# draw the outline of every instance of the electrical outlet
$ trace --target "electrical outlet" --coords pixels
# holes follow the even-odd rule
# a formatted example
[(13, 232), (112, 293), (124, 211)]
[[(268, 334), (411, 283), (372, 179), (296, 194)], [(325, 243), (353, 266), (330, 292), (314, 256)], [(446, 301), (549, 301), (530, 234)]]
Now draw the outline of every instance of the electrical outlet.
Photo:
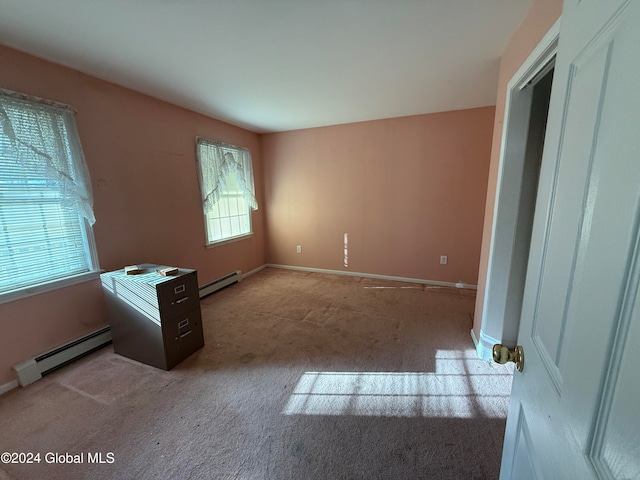
[(440, 258), (440, 264), (444, 265), (447, 264), (448, 260), (448, 257), (445, 255), (441, 255)]
[(301, 245), (297, 245), (296, 250), (297, 253), (300, 254), (302, 250), (302, 249)]

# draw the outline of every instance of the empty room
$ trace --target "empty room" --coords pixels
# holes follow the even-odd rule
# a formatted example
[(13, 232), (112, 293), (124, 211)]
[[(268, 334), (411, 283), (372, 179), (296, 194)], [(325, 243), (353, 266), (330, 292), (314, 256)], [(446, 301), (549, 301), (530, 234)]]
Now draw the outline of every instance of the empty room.
[(640, 277), (640, 173), (637, 169), (640, 67), (634, 52), (640, 30), (640, 2), (633, 0), (342, 1), (244, 0), (0, 1), (0, 479), (403, 479), (638, 478), (635, 402), (640, 392), (632, 359), (639, 349), (640, 310), (636, 301)]

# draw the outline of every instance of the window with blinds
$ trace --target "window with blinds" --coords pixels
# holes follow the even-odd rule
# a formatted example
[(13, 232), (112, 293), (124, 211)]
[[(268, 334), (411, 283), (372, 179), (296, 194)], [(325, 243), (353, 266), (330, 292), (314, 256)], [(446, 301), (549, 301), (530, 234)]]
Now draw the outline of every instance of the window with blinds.
[(249, 208), (238, 183), (236, 171), (226, 174), (226, 180), (225, 185), (220, 193), (218, 201), (213, 205), (212, 210), (205, 213), (207, 223), (208, 239), (210, 243), (222, 241), (245, 235), (251, 233), (251, 221)]
[[(10, 107), (2, 108), (3, 119), (8, 122), (0, 131), (0, 295), (22, 289), (29, 288), (95, 270), (92, 250), (93, 240), (89, 223), (66, 201), (60, 180), (53, 179), (41, 150), (33, 145), (49, 144), (46, 155), (71, 156), (76, 149), (70, 142), (66, 122), (53, 111), (48, 111), (47, 121), (36, 121), (28, 103), (24, 103), (24, 112), (14, 103)], [(20, 142), (25, 148), (16, 148), (16, 142)]]
[(247, 148), (198, 137), (196, 142), (205, 225), (207, 245), (212, 246), (221, 243), (246, 237), (252, 234), (251, 217), (251, 211), (258, 208), (255, 193), (251, 154)]

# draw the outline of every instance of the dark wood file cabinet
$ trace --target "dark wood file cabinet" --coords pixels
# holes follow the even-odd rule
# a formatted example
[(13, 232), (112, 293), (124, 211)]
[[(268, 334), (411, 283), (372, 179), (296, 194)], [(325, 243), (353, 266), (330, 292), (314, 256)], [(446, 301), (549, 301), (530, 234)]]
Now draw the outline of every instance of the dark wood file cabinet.
[(103, 273), (101, 277), (109, 314), (113, 345), (116, 353), (158, 368), (169, 370), (199, 349), (204, 346), (197, 276), (197, 271), (190, 269), (180, 269), (177, 275), (164, 277), (157, 272), (166, 266), (151, 264), (140, 265), (144, 272), (136, 275), (128, 275), (122, 270)]

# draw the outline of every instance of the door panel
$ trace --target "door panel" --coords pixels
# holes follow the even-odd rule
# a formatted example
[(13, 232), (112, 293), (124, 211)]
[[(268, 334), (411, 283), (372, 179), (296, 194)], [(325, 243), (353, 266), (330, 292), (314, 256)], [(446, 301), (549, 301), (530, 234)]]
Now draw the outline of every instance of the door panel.
[[(637, 361), (640, 354), (640, 308), (636, 300), (632, 316), (634, 321), (628, 322), (624, 317), (620, 335), (620, 339), (626, 339), (617, 378), (612, 378), (613, 385), (608, 385), (603, 396), (601, 404), (602, 410), (602, 428), (596, 429), (591, 454), (595, 465), (602, 472), (607, 472), (611, 478), (632, 478), (640, 476), (640, 418), (636, 404), (629, 402), (628, 399), (640, 399), (640, 385), (637, 372)], [(626, 330), (626, 323), (630, 323), (633, 328)], [(637, 283), (637, 271), (634, 279)], [(617, 370), (614, 365), (613, 371)]]
[(520, 412), (517, 439), (516, 455), (513, 470), (514, 474), (514, 478), (532, 480), (537, 480), (541, 478), (537, 472), (537, 466), (538, 461), (535, 457), (534, 453), (535, 449), (532, 443), (524, 412)]
[[(576, 267), (576, 243), (580, 238), (583, 225), (584, 204), (592, 171), (591, 142), (583, 140), (595, 137), (599, 123), (599, 107), (607, 65), (607, 48), (599, 49), (579, 66), (572, 64), (567, 91), (567, 107), (560, 148), (564, 161), (559, 163), (553, 195), (553, 205), (554, 211), (549, 224), (542, 272), (540, 277), (538, 298), (531, 335), (558, 392), (562, 384), (562, 374), (561, 361), (563, 349), (562, 339), (568, 318), (567, 305), (571, 295), (571, 289)], [(585, 103), (585, 98), (594, 100)]]
[(640, 95), (637, 90), (640, 83), (640, 1), (599, 2), (595, 0), (565, 1), (545, 147), (519, 335), (525, 354), (525, 371), (515, 374), (505, 440), (501, 478), (623, 479), (640, 478), (640, 423), (636, 402), (640, 399), (640, 377), (636, 364), (640, 348), (640, 318), (637, 298), (640, 281)]

